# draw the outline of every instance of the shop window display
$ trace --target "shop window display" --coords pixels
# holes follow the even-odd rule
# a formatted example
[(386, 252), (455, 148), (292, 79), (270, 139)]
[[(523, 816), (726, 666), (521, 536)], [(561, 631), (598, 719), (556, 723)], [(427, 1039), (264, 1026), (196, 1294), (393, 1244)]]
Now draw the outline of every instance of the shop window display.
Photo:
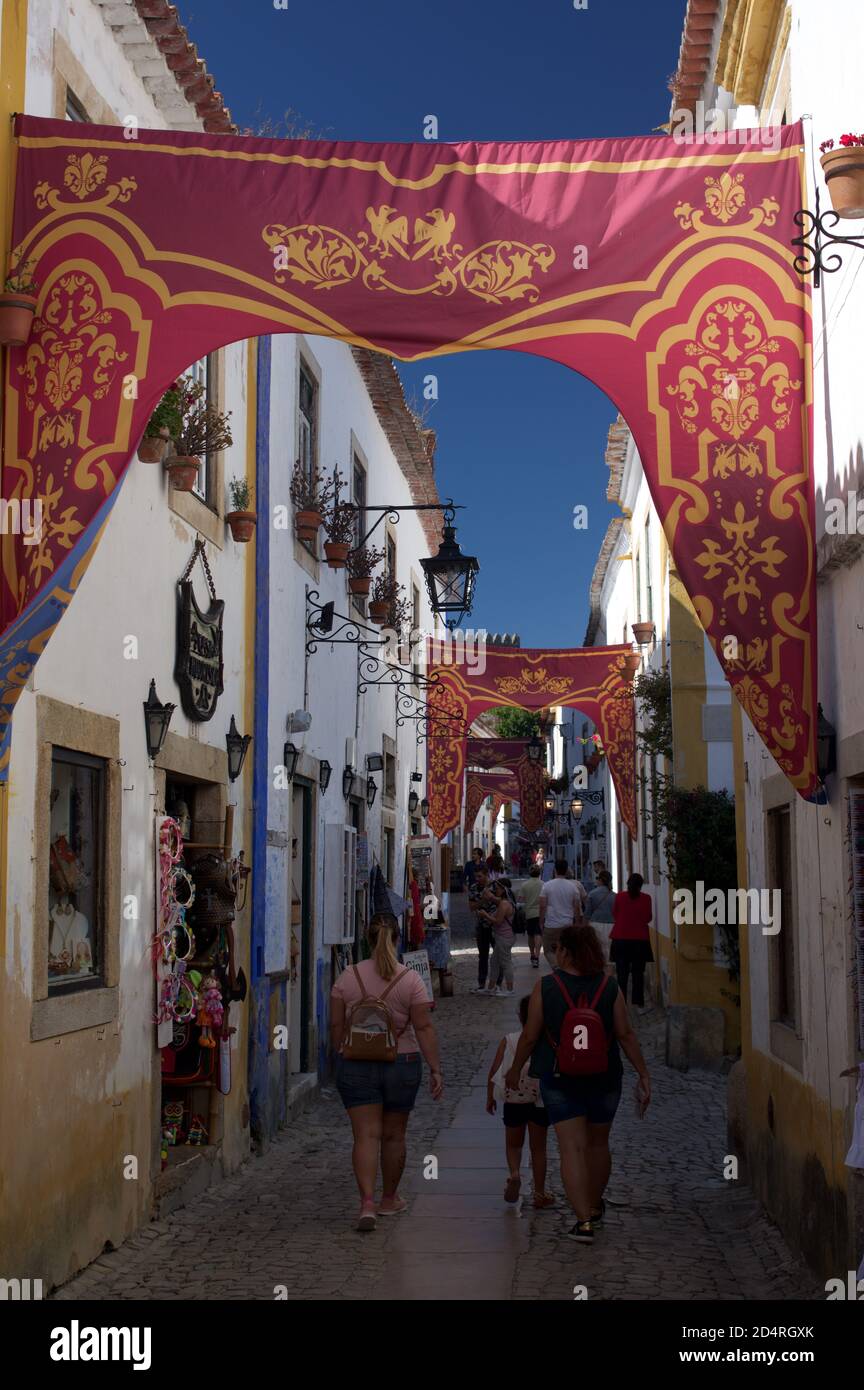
[(49, 991), (88, 983), (99, 977), (101, 970), (100, 952), (102, 904), (102, 850), (105, 767), (104, 760), (62, 748), (53, 749), (50, 808), (48, 983)]

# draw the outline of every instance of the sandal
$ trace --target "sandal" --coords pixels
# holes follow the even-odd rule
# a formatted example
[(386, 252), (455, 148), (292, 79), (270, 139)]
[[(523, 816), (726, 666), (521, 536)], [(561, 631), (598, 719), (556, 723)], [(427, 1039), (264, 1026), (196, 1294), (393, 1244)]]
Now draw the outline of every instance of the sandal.
[(535, 1209), (540, 1210), (551, 1208), (555, 1205), (555, 1199), (554, 1195), (546, 1193), (535, 1193), (533, 1199), (533, 1205)]
[(362, 1203), (356, 1226), (356, 1230), (362, 1232), (367, 1232), (374, 1231), (376, 1226), (376, 1213), (374, 1203), (370, 1200)]
[(383, 1217), (394, 1216), (400, 1214), (406, 1210), (408, 1205), (406, 1201), (400, 1197), (396, 1197), (396, 1201), (398, 1205), (388, 1209), (386, 1209), (381, 1206), (377, 1207), (377, 1215)]
[(504, 1197), (505, 1202), (511, 1203), (515, 1203), (518, 1199), (521, 1187), (521, 1179), (518, 1175), (509, 1177), (505, 1188)]

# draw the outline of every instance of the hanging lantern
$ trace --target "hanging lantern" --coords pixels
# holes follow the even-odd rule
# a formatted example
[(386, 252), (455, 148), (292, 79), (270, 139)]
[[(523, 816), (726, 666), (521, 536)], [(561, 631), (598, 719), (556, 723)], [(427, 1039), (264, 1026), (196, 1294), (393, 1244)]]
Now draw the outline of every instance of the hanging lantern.
[(283, 762), (286, 772), (286, 778), (289, 783), (293, 780), (299, 759), (300, 751), (292, 742), (286, 742), (283, 749)]
[(545, 751), (544, 741), (536, 735), (528, 742), (526, 751), (528, 759), (534, 764), (538, 764), (543, 760)]
[(479, 564), (475, 557), (463, 555), (456, 539), (455, 529), (452, 524), (454, 517), (452, 512), (445, 511), (445, 521), (441, 542), (436, 556), (419, 560), (424, 572), (432, 612), (443, 619), (447, 628), (452, 630), (471, 612), (476, 576), (479, 571)]
[(332, 774), (332, 769), (328, 760), (322, 759), (319, 763), (319, 786), (322, 793), (326, 793)]
[(582, 800), (578, 797), (574, 797), (571, 801), (570, 806), (570, 813), (577, 822), (581, 817), (584, 809)]
[(373, 778), (367, 779), (366, 801), (367, 807), (371, 809), (377, 793), (377, 785)]
[(170, 703), (162, 704), (158, 699), (155, 686), (155, 679), (151, 679), (150, 687), (147, 701), (143, 702), (148, 757), (152, 762), (161, 750), (167, 733), (172, 715), (176, 706)]
[(408, 805), (409, 815), (414, 816), (417, 810), (419, 799), (418, 793), (413, 789), (408, 796)]
[(251, 739), (251, 735), (241, 735), (237, 729), (234, 716), (232, 714), (229, 730), (226, 736), (226, 743), (228, 762), (228, 774), (230, 782), (236, 781), (240, 774)]

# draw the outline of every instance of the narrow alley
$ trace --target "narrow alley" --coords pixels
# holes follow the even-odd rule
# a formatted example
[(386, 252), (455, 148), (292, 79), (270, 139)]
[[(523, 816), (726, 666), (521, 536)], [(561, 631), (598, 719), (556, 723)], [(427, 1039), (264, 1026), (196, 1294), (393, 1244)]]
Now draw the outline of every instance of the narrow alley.
[[(470, 996), (477, 962), (465, 924), (464, 897), (454, 899), (454, 997), (436, 1003), (435, 1022), (442, 1045), (447, 1092), (437, 1105), (424, 1084), (408, 1129), (408, 1161), (402, 1188), (410, 1209), (367, 1236), (355, 1233), (356, 1191), (350, 1169), (350, 1129), (336, 1092), (328, 1088), (259, 1157), (170, 1217), (146, 1227), (117, 1250), (105, 1253), (53, 1296), (59, 1300), (215, 1299), (510, 1300), (788, 1300), (824, 1298), (824, 1290), (791, 1253), (747, 1188), (725, 1180), (725, 1078), (702, 1073), (680, 1074), (663, 1064), (664, 1017), (656, 1010), (635, 1021), (652, 1075), (654, 1099), (644, 1122), (639, 1120), (632, 1099), (632, 1081), (625, 1078), (625, 1091), (612, 1134), (613, 1168), (606, 1222), (590, 1251), (572, 1244), (565, 1235), (573, 1221), (563, 1201), (553, 1137), (550, 1133), (550, 1175), (557, 1208), (537, 1213), (530, 1206), (530, 1172), (523, 1171), (523, 1200), (512, 1208), (504, 1204), (503, 1125), (485, 1112), (486, 1077), (499, 1037), (517, 1025), (511, 1001)], [(514, 1001), (529, 991), (535, 980), (525, 946), (517, 948)], [(423, 1177), (429, 1156), (437, 1159), (437, 1179)]]

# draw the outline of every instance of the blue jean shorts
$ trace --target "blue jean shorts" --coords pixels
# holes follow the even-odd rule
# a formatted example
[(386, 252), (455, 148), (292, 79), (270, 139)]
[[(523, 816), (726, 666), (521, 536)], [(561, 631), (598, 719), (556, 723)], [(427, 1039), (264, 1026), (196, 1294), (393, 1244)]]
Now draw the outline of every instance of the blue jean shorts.
[(589, 1124), (612, 1124), (621, 1098), (622, 1078), (612, 1079), (605, 1077), (595, 1079), (561, 1076), (540, 1077), (540, 1089), (549, 1124), (553, 1125), (575, 1118), (585, 1118)]
[(384, 1112), (410, 1113), (414, 1106), (422, 1075), (422, 1064), (419, 1052), (397, 1054), (395, 1062), (376, 1062), (345, 1059), (340, 1056), (336, 1059), (335, 1084), (346, 1110), (365, 1105), (382, 1105)]

